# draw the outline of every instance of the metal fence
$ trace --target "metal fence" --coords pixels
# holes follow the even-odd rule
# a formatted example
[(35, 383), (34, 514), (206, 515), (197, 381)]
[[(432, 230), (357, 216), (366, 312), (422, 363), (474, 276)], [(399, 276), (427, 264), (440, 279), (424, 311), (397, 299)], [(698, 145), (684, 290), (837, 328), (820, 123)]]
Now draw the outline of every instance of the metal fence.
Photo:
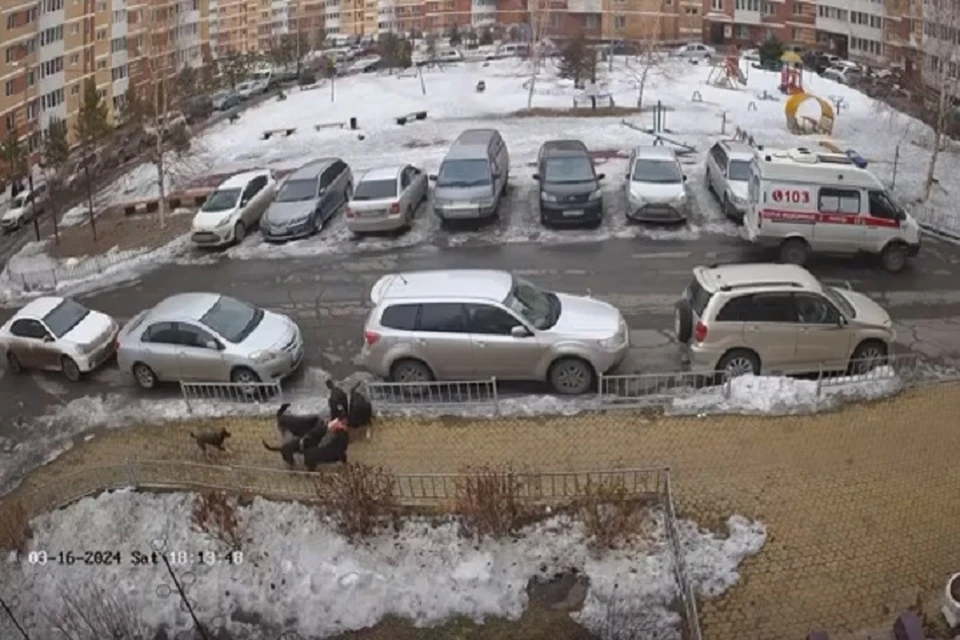
[(186, 382), (180, 381), (181, 392), (187, 408), (191, 412), (201, 404), (218, 404), (228, 403), (250, 405), (264, 404), (270, 402), (283, 401), (283, 391), (279, 381), (252, 383), (194, 382)]
[(854, 387), (861, 385), (871, 385), (878, 382), (889, 381), (897, 381), (906, 386), (922, 381), (924, 377), (923, 361), (918, 354), (900, 354), (887, 356), (880, 360), (873, 358), (852, 361), (846, 371), (821, 371), (817, 377), (817, 387), (818, 395), (822, 395), (827, 388)]
[(11, 283), (19, 287), (25, 292), (54, 291), (63, 282), (88, 278), (102, 273), (115, 265), (127, 261), (141, 254), (142, 250), (129, 250), (82, 258), (74, 264), (61, 264), (45, 268), (18, 269), (15, 259), (8, 262), (6, 270), (7, 276)]
[(442, 408), (467, 404), (473, 407), (488, 406), (495, 410), (499, 410), (499, 400), (498, 387), (496, 377), (484, 380), (470, 381), (435, 381), (423, 383), (417, 382), (368, 382), (364, 385), (367, 394), (373, 404), (379, 408), (395, 409), (412, 406), (420, 408)]
[(919, 205), (911, 208), (911, 213), (920, 225), (929, 231), (943, 235), (956, 240), (960, 240), (960, 218), (953, 209), (942, 209), (924, 205)]
[(729, 378), (721, 373), (708, 375), (685, 372), (651, 373), (600, 376), (598, 382), (598, 395), (602, 404), (617, 406), (639, 406), (646, 407), (663, 405), (677, 398), (689, 396), (707, 390), (722, 390), (725, 397), (729, 396)]
[(688, 578), (686, 570), (683, 549), (680, 541), (669, 473), (665, 478), (665, 489), (663, 498), (665, 515), (664, 516), (665, 526), (674, 562), (674, 574), (683, 611), (683, 617), (687, 627), (686, 640), (702, 640), (702, 634), (695, 591)]

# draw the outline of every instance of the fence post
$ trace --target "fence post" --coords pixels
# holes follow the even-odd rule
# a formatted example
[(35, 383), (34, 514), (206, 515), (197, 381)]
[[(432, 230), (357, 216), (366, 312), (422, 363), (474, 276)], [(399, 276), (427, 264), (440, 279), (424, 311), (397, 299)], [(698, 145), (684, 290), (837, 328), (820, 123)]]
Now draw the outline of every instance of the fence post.
[(184, 382), (180, 380), (180, 385), (181, 393), (185, 403), (188, 413), (192, 413), (192, 407), (187, 389)]
[(494, 405), (495, 415), (500, 416), (500, 410), (498, 390), (497, 383), (497, 379), (494, 375), (491, 379), (493, 401)]
[(730, 399), (732, 392), (732, 376), (728, 373), (724, 372), (722, 375), (724, 376), (723, 387), (723, 394), (725, 399)]
[(600, 373), (597, 377), (597, 397), (598, 401), (602, 403), (603, 399), (604, 379), (604, 374)]
[(823, 363), (821, 362), (818, 367), (818, 373), (816, 389), (816, 396), (817, 398), (821, 397), (822, 392), (823, 374)]
[(127, 479), (129, 486), (136, 489), (138, 486), (134, 464), (133, 460), (127, 459), (125, 463), (125, 467), (126, 471)]

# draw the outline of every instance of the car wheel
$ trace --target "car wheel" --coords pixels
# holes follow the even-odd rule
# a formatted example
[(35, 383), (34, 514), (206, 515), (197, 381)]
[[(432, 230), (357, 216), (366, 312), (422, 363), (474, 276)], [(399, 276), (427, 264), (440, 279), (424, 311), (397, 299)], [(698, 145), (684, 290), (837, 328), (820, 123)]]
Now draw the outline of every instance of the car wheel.
[(853, 375), (864, 374), (886, 364), (888, 360), (888, 348), (886, 344), (877, 340), (869, 340), (859, 344), (852, 354), (848, 368), (848, 374)]
[(157, 384), (158, 380), (156, 375), (150, 367), (142, 363), (135, 363), (132, 368), (132, 372), (135, 382), (143, 389), (149, 390), (154, 388)]
[(12, 352), (8, 352), (6, 356), (7, 367), (11, 373), (15, 374), (19, 374), (23, 372), (24, 368), (18, 357)]
[(716, 192), (712, 184), (711, 175), (709, 168), (707, 168), (705, 172), (705, 180), (708, 192), (716, 196)]
[(562, 358), (553, 363), (548, 372), (548, 383), (555, 392), (565, 395), (581, 395), (589, 391), (593, 384), (595, 375), (592, 365), (580, 358), (570, 357), (572, 358)]
[(407, 383), (423, 383), (433, 381), (434, 377), (433, 373), (429, 367), (421, 361), (414, 359), (403, 359), (393, 363), (390, 369), (390, 379), (392, 382)]
[(902, 271), (906, 265), (907, 261), (907, 255), (905, 247), (902, 244), (894, 242), (887, 245), (883, 250), (880, 257), (883, 268), (890, 273), (898, 273)]
[(253, 370), (246, 367), (238, 367), (232, 370), (230, 375), (231, 382), (239, 384), (254, 384), (262, 382), (260, 378)]
[(64, 355), (61, 359), (61, 370), (67, 379), (72, 382), (77, 382), (82, 378), (82, 373), (77, 363), (71, 358)]
[(729, 378), (747, 375), (759, 375), (761, 370), (761, 364), (757, 355), (752, 352), (741, 349), (735, 349), (725, 354), (718, 363), (717, 367), (717, 371), (724, 374)]
[(243, 222), (239, 221), (235, 224), (234, 230), (234, 234), (233, 240), (235, 244), (240, 244), (245, 237), (246, 233), (246, 228)]
[(780, 260), (784, 263), (802, 266), (806, 263), (809, 255), (809, 247), (805, 240), (798, 238), (790, 238), (783, 243), (780, 248)]

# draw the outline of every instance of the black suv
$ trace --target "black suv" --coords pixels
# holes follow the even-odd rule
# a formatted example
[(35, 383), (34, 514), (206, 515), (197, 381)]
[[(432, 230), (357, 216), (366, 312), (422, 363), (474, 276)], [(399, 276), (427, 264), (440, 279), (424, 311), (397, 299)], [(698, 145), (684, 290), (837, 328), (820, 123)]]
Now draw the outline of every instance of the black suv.
[(603, 201), (600, 183), (605, 174), (597, 174), (590, 154), (583, 142), (576, 140), (555, 140), (544, 143), (541, 147), (538, 158), (538, 172), (533, 176), (540, 186), (539, 203), (541, 222), (546, 226), (569, 224), (599, 226), (603, 215)]

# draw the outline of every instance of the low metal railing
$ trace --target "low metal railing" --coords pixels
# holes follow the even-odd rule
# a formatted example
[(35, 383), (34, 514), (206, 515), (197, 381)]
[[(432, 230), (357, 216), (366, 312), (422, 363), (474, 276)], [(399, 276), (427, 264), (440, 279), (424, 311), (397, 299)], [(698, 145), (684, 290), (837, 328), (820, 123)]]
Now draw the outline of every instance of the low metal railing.
[(483, 380), (463, 381), (397, 382), (365, 382), (364, 388), (375, 407), (393, 409), (414, 406), (424, 408), (441, 408), (466, 404), (472, 406), (487, 405), (499, 411), (499, 398), (496, 377)]
[(887, 355), (881, 359), (873, 358), (854, 360), (850, 362), (846, 370), (835, 371), (821, 370), (817, 378), (818, 385), (817, 389), (818, 395), (822, 395), (825, 389), (857, 386), (886, 381), (897, 381), (905, 386), (921, 380), (922, 374), (921, 359), (918, 354)]
[(686, 628), (685, 640), (703, 640), (702, 632), (700, 624), (696, 594), (687, 574), (684, 553), (679, 534), (670, 478), (668, 473), (665, 478), (665, 490), (663, 498), (665, 514), (665, 526), (672, 553), (674, 574), (680, 599), (684, 613), (683, 617)]
[(724, 397), (729, 397), (729, 378), (721, 373), (708, 375), (685, 372), (651, 373), (600, 376), (598, 383), (598, 395), (601, 403), (622, 406), (659, 406), (670, 402), (675, 399), (689, 396), (707, 390), (722, 390)]
[(185, 382), (180, 382), (181, 393), (189, 411), (193, 411), (196, 403), (229, 403), (254, 405), (282, 401), (283, 391), (279, 381), (252, 383), (200, 382)]

